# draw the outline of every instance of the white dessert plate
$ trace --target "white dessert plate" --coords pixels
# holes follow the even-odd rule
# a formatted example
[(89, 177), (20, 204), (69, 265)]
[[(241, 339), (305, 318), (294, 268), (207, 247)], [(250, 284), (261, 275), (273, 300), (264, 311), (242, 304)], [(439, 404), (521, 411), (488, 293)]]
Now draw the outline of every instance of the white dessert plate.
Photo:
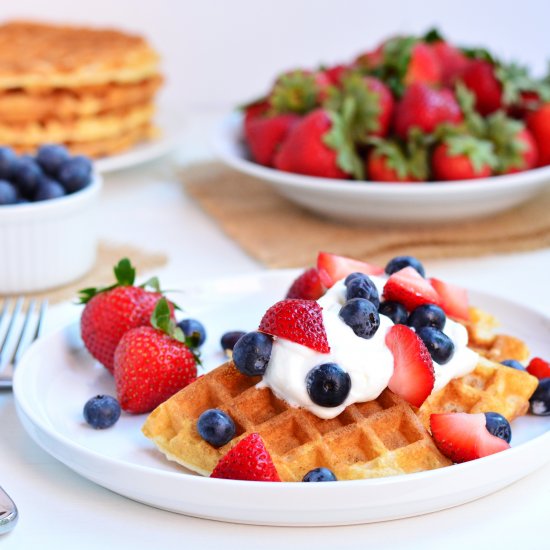
[[(197, 476), (166, 459), (140, 431), (146, 415), (132, 416), (124, 414), (116, 425), (106, 430), (93, 430), (83, 421), (82, 412), (85, 401), (99, 393), (115, 394), (113, 379), (106, 370), (90, 359), (85, 351), (74, 347), (69, 336), (76, 324), (37, 341), (23, 358), (16, 372), (14, 390), (18, 415), (25, 429), (44, 450), (86, 478), (119, 494), (152, 506), (192, 516), (240, 523), (301, 526), (358, 524), (408, 517), (456, 506), (492, 493), (529, 474), (550, 459), (550, 417), (524, 416), (513, 423), (512, 449), (472, 462), (428, 472), (377, 479), (326, 483), (268, 483), (213, 479)], [(227, 330), (254, 330), (265, 310), (283, 296), (296, 271), (285, 270), (257, 274), (188, 285), (178, 300), (188, 314), (201, 320), (208, 329), (208, 337), (203, 352), (205, 367), (210, 370), (225, 360), (219, 346), (219, 337)], [(503, 328), (525, 339), (534, 353), (550, 355), (550, 319), (528, 308), (485, 294), (472, 293), (473, 302), (498, 316), (503, 322)]]
[(232, 113), (222, 120), (214, 136), (214, 148), (222, 161), (237, 170), (262, 180), (282, 195), (301, 206), (325, 217), (341, 221), (362, 224), (426, 224), (459, 221), (498, 213), (522, 203), (533, 197), (550, 184), (550, 166), (510, 175), (444, 183), (385, 183), (350, 181), (299, 175), (268, 168), (251, 161), (242, 138), (242, 114)]
[(103, 158), (99, 159), (95, 162), (96, 169), (103, 174), (117, 171), (137, 166), (147, 162), (151, 162), (169, 154), (175, 150), (181, 141), (182, 135), (182, 117), (175, 114), (173, 109), (161, 107), (155, 118), (155, 123), (159, 130), (159, 136), (151, 140), (136, 145), (124, 152)]

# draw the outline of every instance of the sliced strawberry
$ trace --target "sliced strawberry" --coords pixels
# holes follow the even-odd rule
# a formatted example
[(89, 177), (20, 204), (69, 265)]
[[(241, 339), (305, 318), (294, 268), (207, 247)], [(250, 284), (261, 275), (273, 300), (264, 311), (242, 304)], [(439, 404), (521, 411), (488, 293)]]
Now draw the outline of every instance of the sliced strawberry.
[(441, 414), (431, 414), (430, 419), (430, 427), (434, 441), (442, 453), (456, 463), (464, 462), (484, 457), (510, 448), (509, 444), (504, 440), (490, 433), (486, 427), (486, 418), (484, 413), (471, 414), (467, 413), (445, 413)]
[(539, 357), (533, 357), (526, 368), (527, 372), (540, 380), (550, 377), (550, 363), (546, 361)]
[(253, 433), (242, 440), (225, 454), (220, 460), (214, 469), (210, 477), (215, 478), (254, 481), (281, 482), (280, 478), (274, 465), (272, 459), (263, 442), (259, 434)]
[(412, 267), (405, 267), (391, 275), (384, 286), (383, 296), (384, 300), (401, 302), (407, 310), (411, 311), (417, 307), (424, 304), (433, 304), (440, 305), (441, 300), (438, 294), (429, 281), (423, 277)]
[(441, 280), (436, 278), (431, 278), (430, 281), (432, 286), (440, 297), (440, 305), (447, 315), (453, 318), (463, 321), (469, 321), (470, 317), (469, 310), (469, 304), (468, 291), (461, 287)]
[(383, 275), (384, 269), (378, 266), (346, 257), (324, 252), (319, 252), (317, 260), (317, 266), (321, 280), (326, 288), (330, 288), (339, 280), (354, 272), (360, 272), (369, 275)]
[(394, 372), (388, 383), (389, 389), (416, 407), (420, 407), (425, 400), (430, 394), (433, 388), (435, 379), (432, 359), (425, 345), (415, 332), (405, 325), (393, 325), (386, 335), (385, 342), (392, 353), (394, 358)]
[(293, 299), (318, 300), (325, 293), (326, 289), (322, 283), (321, 280), (318, 269), (314, 267), (306, 270), (295, 279), (287, 293), (286, 298)]
[(330, 349), (322, 317), (322, 308), (316, 301), (297, 299), (287, 299), (278, 302), (269, 308), (264, 315), (259, 326), (259, 330), (270, 335), (286, 339), (305, 346), (321, 353), (329, 353)]

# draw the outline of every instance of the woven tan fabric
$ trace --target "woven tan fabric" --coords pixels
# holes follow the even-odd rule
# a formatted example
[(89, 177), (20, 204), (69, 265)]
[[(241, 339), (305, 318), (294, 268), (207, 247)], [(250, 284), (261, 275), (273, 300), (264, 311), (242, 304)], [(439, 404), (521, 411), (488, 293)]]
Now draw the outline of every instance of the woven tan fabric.
[(514, 209), (488, 218), (438, 226), (373, 227), (353, 226), (324, 219), (292, 203), (279, 195), (266, 184), (216, 163), (204, 163), (186, 167), (180, 174), (188, 193), (219, 225), (234, 240), (251, 256), (271, 268), (296, 267), (312, 264), (319, 249), (380, 264), (399, 254), (410, 254), (426, 259), (453, 257), (472, 257), (495, 253), (508, 253), (550, 247), (550, 190), (540, 195), (536, 199)]

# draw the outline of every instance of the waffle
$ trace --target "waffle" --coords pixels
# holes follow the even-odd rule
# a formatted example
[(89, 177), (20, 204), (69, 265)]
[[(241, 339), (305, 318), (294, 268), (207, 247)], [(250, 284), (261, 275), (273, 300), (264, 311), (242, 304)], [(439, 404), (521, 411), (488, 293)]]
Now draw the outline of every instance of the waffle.
[(52, 119), (46, 122), (32, 122), (16, 124), (5, 124), (0, 121), (0, 143), (8, 143), (15, 148), (37, 146), (43, 143), (53, 143), (82, 142), (103, 140), (116, 137), (150, 122), (154, 113), (154, 105), (150, 103), (109, 111), (96, 116), (84, 117), (68, 121)]
[[(255, 388), (261, 378), (244, 376), (237, 371), (232, 362), (228, 362), (189, 385), (162, 404), (149, 415), (143, 427), (143, 433), (154, 442), (167, 457), (202, 475), (209, 475), (223, 455), (241, 439), (253, 432), (260, 434), (283, 481), (300, 481), (308, 471), (321, 466), (330, 468), (340, 480), (381, 477), (434, 469), (452, 464), (436, 448), (430, 436), (408, 404), (387, 389), (375, 400), (349, 406), (335, 419), (323, 420), (303, 409), (291, 407), (277, 397), (267, 388)], [(197, 420), (201, 413), (210, 408), (217, 408), (225, 411), (234, 419), (237, 429), (236, 436), (231, 442), (217, 449), (205, 442), (196, 431)]]
[(0, 91), (0, 124), (45, 123), (52, 119), (68, 121), (81, 117), (86, 117), (135, 105), (151, 103), (163, 79), (157, 75), (136, 83), (110, 83), (97, 86), (85, 86), (80, 88), (44, 90), (27, 90), (17, 89)]
[(158, 55), (142, 37), (121, 32), (116, 30), (54, 25), (23, 21), (14, 21), (0, 26), (0, 89), (59, 88), (71, 88), (115, 82), (120, 83), (139, 82), (158, 73)]

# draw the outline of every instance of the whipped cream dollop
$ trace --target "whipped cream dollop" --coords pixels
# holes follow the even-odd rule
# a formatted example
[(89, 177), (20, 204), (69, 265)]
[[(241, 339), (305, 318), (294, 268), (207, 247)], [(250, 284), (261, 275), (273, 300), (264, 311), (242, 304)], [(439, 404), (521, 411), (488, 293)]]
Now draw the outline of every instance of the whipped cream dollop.
[[(358, 337), (351, 328), (339, 316), (339, 311), (346, 301), (346, 287), (343, 280), (336, 283), (318, 302), (322, 309), (322, 317), (330, 349), (330, 353), (321, 353), (299, 344), (282, 338), (274, 338), (271, 356), (265, 373), (258, 387), (269, 387), (274, 394), (292, 406), (305, 408), (320, 418), (327, 419), (336, 417), (350, 404), (369, 401), (377, 398), (387, 386), (393, 372), (393, 355), (385, 343), (386, 334), (393, 324), (390, 318), (380, 314), (380, 326), (372, 338), (368, 339)], [(334, 407), (323, 407), (313, 402), (307, 392), (306, 381), (307, 374), (315, 367), (324, 363), (337, 363), (351, 377), (351, 389), (346, 399), (341, 405)], [(453, 378), (465, 375), (473, 370), (477, 364), (478, 354), (467, 347), (468, 337), (466, 328), (448, 318), (443, 331), (453, 342), (456, 348), (453, 357), (445, 365), (439, 365), (434, 361), (435, 380), (434, 391), (441, 389)], [(381, 296), (385, 282), (384, 277), (370, 276)]]

